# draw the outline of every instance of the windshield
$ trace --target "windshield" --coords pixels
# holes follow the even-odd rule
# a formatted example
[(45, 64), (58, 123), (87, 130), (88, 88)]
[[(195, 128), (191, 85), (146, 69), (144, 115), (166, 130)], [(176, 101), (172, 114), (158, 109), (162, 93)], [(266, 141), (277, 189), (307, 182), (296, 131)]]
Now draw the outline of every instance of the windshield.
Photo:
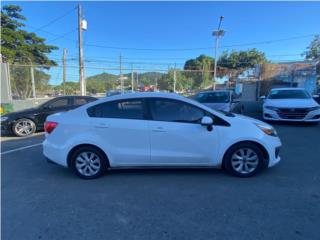
[(312, 97), (304, 90), (272, 90), (269, 95), (268, 98), (271, 99), (308, 99)]
[(200, 93), (195, 96), (195, 100), (201, 103), (226, 103), (230, 102), (230, 93), (228, 92), (209, 92), (207, 93)]

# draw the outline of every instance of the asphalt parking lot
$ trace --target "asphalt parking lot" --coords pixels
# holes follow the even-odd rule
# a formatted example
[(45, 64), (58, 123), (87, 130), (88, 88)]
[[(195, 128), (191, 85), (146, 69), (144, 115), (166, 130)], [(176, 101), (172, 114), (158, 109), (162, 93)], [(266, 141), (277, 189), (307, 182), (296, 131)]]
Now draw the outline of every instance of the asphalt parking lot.
[(30, 240), (41, 239), (148, 239), (311, 239), (319, 239), (320, 209), (320, 125), (314, 126), (302, 124), (276, 124), (275, 126), (283, 143), (281, 154), (282, 160), (279, 165), (263, 172), (252, 178), (244, 179), (232, 177), (220, 170), (117, 170), (108, 172), (104, 177), (88, 181), (79, 179), (66, 169), (46, 162), (43, 157), (41, 142), (44, 138), (42, 134), (26, 139), (8, 137), (2, 139), (1, 173), (2, 179), (2, 238), (11, 240), (20, 239)]

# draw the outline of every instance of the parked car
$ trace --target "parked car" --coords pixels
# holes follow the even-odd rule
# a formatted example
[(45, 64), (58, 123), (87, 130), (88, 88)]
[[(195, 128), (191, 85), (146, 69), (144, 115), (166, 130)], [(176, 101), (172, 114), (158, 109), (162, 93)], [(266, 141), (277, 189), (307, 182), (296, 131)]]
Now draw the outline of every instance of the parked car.
[(267, 98), (261, 97), (265, 99), (263, 106), (263, 116), (264, 120), (277, 121), (284, 121), (307, 122), (313, 122), (318, 123), (320, 120), (320, 106), (305, 89), (301, 88), (276, 88), (271, 90)]
[(279, 150), (281, 143), (274, 128), (266, 123), (247, 117), (230, 113), (217, 112), (193, 100), (175, 94), (150, 92), (118, 95), (101, 99), (63, 114), (50, 115), (45, 124), (46, 138), (43, 144), (43, 153), (48, 160), (73, 170), (79, 177), (87, 179), (95, 178), (103, 174), (107, 168), (132, 167), (209, 167), (224, 168), (232, 174), (242, 177), (248, 177), (253, 175), (263, 168), (273, 166), (280, 161)]
[(215, 110), (218, 110), (226, 112), (231, 112), (242, 113), (243, 111), (243, 105), (241, 105), (239, 100), (235, 98), (232, 91), (226, 90), (216, 90), (214, 91), (206, 91), (197, 93), (193, 98), (195, 100)]
[(93, 101), (98, 100), (94, 97), (82, 96), (65, 96), (63, 97), (58, 97), (50, 100), (34, 108), (27, 109), (20, 111), (12, 112), (5, 115), (1, 116), (1, 133), (12, 133), (19, 137), (23, 137), (28, 136), (34, 133), (35, 131), (44, 129), (44, 123), (48, 115), (53, 114), (58, 112), (62, 112), (70, 110)]
[(313, 96), (314, 100), (319, 104), (320, 104), (320, 89), (318, 89), (317, 93), (314, 95)]

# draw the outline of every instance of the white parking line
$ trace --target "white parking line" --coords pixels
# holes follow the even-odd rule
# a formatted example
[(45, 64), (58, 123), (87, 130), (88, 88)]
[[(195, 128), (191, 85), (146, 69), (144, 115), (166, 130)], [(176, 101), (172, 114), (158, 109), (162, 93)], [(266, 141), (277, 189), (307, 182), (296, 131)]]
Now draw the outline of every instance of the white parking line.
[(3, 155), (14, 152), (30, 148), (42, 145), (42, 143), (37, 143), (39, 144), (35, 144), (27, 146), (14, 149), (7, 151), (1, 153), (1, 155)]

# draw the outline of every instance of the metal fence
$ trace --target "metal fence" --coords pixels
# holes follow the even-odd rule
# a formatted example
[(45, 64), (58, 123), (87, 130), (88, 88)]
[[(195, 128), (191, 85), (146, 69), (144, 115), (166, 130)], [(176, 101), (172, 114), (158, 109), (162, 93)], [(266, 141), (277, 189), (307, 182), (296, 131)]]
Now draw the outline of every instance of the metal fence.
[[(285, 68), (279, 65), (259, 67), (259, 75), (255, 73), (244, 77), (232, 78), (231, 74), (225, 73), (224, 76), (220, 76), (219, 83), (213, 82), (213, 71), (205, 70), (187, 70), (176, 68), (161, 69), (157, 68), (143, 68), (133, 67), (129, 68), (120, 66), (107, 68), (99, 66), (94, 66), (90, 65), (85, 67), (85, 76), (86, 94), (99, 97), (116, 93), (122, 91), (126, 92), (133, 91), (153, 91), (174, 92), (186, 95), (193, 94), (198, 91), (211, 89), (214, 87), (221, 89), (231, 88), (240, 93), (247, 84), (257, 83), (254, 89), (256, 98), (260, 95), (264, 95), (274, 86), (293, 86), (304, 87), (312, 92), (317, 88), (317, 77), (315, 69), (312, 65), (301, 65), (300, 68)], [(8, 83), (10, 94), (13, 100), (42, 99), (64, 95), (80, 95), (80, 88), (78, 70), (78, 66), (74, 65), (67, 66), (64, 75), (63, 66), (47, 66), (20, 64), (13, 64), (8, 66)]]
[[(151, 91), (175, 92), (183, 94), (189, 94), (199, 90), (212, 88), (213, 84), (213, 71), (188, 70), (169, 68), (168, 70), (158, 69), (145, 69), (141, 68), (137, 69), (127, 69), (123, 68), (120, 73), (119, 69), (113, 68), (97, 68), (89, 67), (85, 69), (85, 76), (86, 94), (93, 96), (103, 96), (114, 92), (121, 91), (127, 92), (132, 91), (136, 92)], [(20, 100), (53, 97), (63, 95), (80, 95), (80, 88), (79, 79), (76, 67), (67, 67), (64, 80), (61, 66), (55, 66), (48, 68), (41, 66), (37, 66), (17, 64), (9, 65), (9, 74), (8, 78), (10, 82), (12, 99)]]

